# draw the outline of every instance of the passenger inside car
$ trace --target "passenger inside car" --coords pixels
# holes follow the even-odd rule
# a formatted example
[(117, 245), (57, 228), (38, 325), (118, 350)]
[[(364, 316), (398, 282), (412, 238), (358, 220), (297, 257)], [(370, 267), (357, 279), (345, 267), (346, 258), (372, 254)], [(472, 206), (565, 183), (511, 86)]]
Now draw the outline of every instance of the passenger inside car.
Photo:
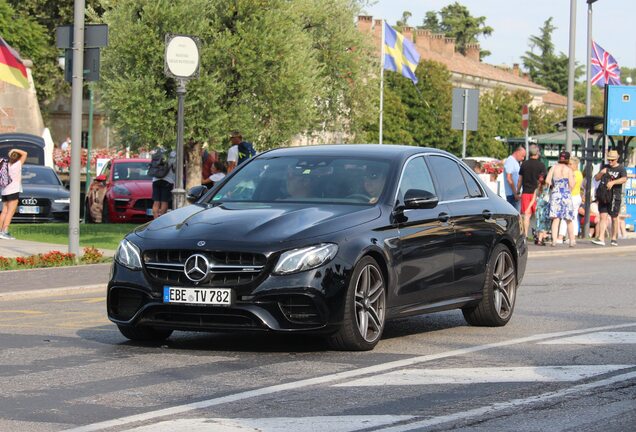
[(364, 188), (366, 192), (369, 196), (369, 203), (375, 203), (378, 199), (383, 191), (386, 180), (386, 172), (378, 167), (371, 164), (367, 169), (364, 176)]

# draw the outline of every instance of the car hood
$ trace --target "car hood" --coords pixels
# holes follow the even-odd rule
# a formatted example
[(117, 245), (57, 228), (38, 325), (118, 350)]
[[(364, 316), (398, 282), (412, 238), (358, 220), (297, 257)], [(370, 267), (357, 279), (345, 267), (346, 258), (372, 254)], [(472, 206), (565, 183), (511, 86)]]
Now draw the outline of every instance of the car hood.
[(39, 197), (46, 198), (66, 198), (70, 196), (70, 192), (61, 185), (35, 185), (23, 184), (23, 192), (19, 195), (24, 196), (29, 196), (37, 198)]
[(138, 236), (149, 239), (167, 241), (174, 239), (208, 240), (233, 242), (280, 243), (328, 235), (378, 218), (382, 211), (377, 207), (364, 207), (352, 205), (324, 205), (320, 207), (309, 207), (299, 204), (272, 205), (249, 203), (227, 203), (222, 205), (207, 207), (200, 205), (192, 205), (168, 213), (153, 222), (141, 227), (135, 232)]
[(113, 183), (113, 187), (118, 186), (125, 187), (131, 192), (132, 196), (139, 197), (152, 197), (152, 181), (146, 180), (130, 180), (128, 181), (117, 181)]

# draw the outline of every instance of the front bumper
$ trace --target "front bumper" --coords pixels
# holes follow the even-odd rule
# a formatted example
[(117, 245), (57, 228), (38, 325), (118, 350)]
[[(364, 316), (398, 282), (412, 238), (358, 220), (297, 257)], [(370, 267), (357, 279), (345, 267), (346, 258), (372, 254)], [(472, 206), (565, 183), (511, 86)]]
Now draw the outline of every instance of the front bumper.
[(251, 283), (232, 287), (235, 299), (230, 307), (220, 306), (163, 303), (163, 285), (152, 280), (144, 270), (132, 271), (115, 262), (107, 294), (107, 312), (110, 320), (119, 326), (135, 326), (140, 325), (189, 331), (235, 331), (239, 330), (256, 331), (330, 333), (341, 324), (347, 283), (343, 265), (332, 262), (320, 268), (292, 275), (276, 276), (269, 274), (267, 267), (261, 276)]

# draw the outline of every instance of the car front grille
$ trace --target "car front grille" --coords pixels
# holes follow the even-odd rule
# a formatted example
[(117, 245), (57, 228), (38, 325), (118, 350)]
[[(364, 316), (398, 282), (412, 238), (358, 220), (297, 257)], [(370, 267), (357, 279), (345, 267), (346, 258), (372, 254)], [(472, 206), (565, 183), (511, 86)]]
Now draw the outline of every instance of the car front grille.
[(209, 252), (193, 250), (150, 250), (143, 253), (144, 266), (147, 273), (151, 278), (160, 283), (177, 284), (181, 286), (192, 286), (196, 284), (186, 276), (184, 270), (186, 260), (193, 254), (203, 255), (210, 261), (210, 270), (208, 278), (197, 284), (198, 286), (221, 287), (229, 287), (247, 284), (255, 280), (261, 273), (266, 263), (266, 257), (261, 254), (238, 252)]
[(153, 202), (151, 199), (139, 199), (135, 201), (133, 208), (139, 210), (143, 210), (145, 211), (147, 209), (152, 208)]

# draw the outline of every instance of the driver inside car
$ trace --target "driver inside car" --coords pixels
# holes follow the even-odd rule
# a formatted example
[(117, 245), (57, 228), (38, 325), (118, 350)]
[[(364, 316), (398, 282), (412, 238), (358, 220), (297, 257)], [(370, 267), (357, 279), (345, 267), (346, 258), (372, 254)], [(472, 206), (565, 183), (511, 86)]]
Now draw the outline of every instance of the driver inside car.
[(378, 199), (384, 188), (386, 180), (386, 172), (378, 167), (373, 166), (369, 166), (365, 173), (363, 182), (365, 191), (369, 196), (369, 203), (376, 203)]

